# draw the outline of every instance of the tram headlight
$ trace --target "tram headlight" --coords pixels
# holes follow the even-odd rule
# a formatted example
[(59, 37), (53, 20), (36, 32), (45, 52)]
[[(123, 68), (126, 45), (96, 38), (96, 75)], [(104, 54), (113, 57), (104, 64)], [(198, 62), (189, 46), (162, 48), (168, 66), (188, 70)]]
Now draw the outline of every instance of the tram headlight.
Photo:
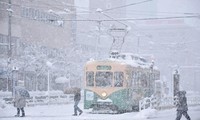
[(100, 94), (104, 97), (108, 96), (107, 95), (107, 93), (105, 92), (103, 92)]

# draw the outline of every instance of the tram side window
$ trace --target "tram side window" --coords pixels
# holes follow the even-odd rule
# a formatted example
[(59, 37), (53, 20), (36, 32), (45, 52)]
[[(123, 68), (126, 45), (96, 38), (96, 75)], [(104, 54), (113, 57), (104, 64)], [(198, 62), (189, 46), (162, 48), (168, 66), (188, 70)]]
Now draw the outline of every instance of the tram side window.
[(141, 73), (142, 72), (138, 71), (136, 73), (137, 78), (136, 76), (136, 85), (137, 87), (141, 86), (140, 83), (141, 85), (140, 79), (141, 81)]
[(141, 79), (141, 87), (147, 87), (147, 80), (143, 79), (142, 81)]
[(97, 72), (95, 78), (95, 80), (96, 86), (101, 87), (111, 87), (112, 85), (113, 73), (111, 72)]
[(132, 71), (132, 86), (136, 85), (136, 72), (134, 71)]
[(147, 85), (146, 74), (141, 72), (139, 72), (139, 77), (138, 82), (139, 82), (138, 86), (141, 87), (147, 87)]
[(94, 86), (94, 72), (86, 72), (86, 85), (89, 86)]
[(124, 76), (123, 72), (115, 72), (114, 75), (114, 81), (115, 79), (114, 86), (117, 87), (122, 87), (123, 85)]

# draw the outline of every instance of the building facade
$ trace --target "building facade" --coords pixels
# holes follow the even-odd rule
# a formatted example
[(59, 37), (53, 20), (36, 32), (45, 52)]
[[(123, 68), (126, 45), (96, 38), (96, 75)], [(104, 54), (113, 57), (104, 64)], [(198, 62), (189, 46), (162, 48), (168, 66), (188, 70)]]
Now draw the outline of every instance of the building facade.
[[(71, 45), (76, 38), (75, 34), (76, 30), (76, 22), (70, 21), (65, 20), (68, 19), (76, 19), (76, 11), (74, 7), (74, 0), (62, 0), (56, 1), (50, 0), (1, 0), (0, 3), (0, 62), (1, 60), (0, 67), (0, 90), (6, 91), (6, 90), (10, 91), (13, 83), (12, 80), (12, 75), (14, 63), (20, 56), (25, 55), (24, 46), (28, 46), (35, 45), (43, 46), (48, 53), (48, 48), (50, 53), (52, 49), (63, 49), (71, 47)], [(26, 71), (30, 74), (31, 72)], [(21, 75), (16, 76), (20, 77)]]

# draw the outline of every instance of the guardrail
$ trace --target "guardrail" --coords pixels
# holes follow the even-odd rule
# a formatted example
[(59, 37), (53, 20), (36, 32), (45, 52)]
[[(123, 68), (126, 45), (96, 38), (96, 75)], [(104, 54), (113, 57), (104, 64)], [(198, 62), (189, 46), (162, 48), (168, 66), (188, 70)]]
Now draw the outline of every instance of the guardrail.
[(139, 111), (144, 110), (142, 109), (152, 108), (156, 108), (160, 105), (159, 104), (158, 100), (154, 97), (147, 97), (139, 101)]

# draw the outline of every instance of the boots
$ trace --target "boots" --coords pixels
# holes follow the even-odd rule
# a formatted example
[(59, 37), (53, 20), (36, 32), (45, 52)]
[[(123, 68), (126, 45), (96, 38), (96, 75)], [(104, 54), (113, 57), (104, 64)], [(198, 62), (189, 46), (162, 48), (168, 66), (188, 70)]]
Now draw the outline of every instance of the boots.
[(80, 115), (84, 112), (81, 110), (79, 114)]
[(16, 113), (15, 117), (19, 117), (20, 115), (20, 110), (21, 109), (17, 108), (17, 115)]
[(19, 117), (25, 117), (25, 113), (21, 113), (23, 114)]
[(17, 114), (16, 113), (15, 117), (19, 117), (21, 115)]
[(24, 108), (21, 108), (22, 114), (23, 115), (19, 117), (25, 117), (25, 113)]

